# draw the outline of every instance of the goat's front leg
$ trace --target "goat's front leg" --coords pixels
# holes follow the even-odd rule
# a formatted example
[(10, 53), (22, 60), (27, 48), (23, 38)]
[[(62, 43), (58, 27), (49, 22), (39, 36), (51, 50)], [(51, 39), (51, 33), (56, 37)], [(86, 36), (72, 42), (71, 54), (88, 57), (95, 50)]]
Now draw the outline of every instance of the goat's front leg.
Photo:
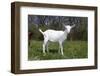
[(59, 42), (61, 50), (61, 54), (64, 55), (63, 50), (62, 42)]
[(61, 48), (59, 44), (58, 54), (59, 53), (60, 53)]

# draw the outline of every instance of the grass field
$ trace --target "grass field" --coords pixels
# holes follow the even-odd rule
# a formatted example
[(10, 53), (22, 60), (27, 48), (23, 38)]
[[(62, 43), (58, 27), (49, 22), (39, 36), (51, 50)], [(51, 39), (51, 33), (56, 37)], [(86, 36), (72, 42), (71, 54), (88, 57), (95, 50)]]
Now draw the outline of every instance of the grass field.
[(88, 56), (88, 50), (87, 41), (65, 41), (63, 45), (64, 49), (64, 56), (60, 55), (62, 54), (58, 52), (58, 46), (59, 48), (58, 43), (50, 43), (49, 46), (49, 52), (47, 52), (45, 56), (43, 55), (42, 46), (43, 41), (33, 41), (32, 39), (31, 44), (32, 45), (28, 46), (28, 60), (44, 60), (59, 59), (72, 59), (87, 58)]

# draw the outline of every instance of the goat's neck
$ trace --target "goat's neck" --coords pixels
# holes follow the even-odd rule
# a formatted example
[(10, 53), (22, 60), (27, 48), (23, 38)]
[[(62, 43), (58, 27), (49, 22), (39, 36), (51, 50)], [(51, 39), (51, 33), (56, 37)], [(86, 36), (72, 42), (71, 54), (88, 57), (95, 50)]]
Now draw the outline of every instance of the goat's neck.
[(68, 32), (68, 30), (66, 28), (64, 31), (64, 35), (67, 36)]

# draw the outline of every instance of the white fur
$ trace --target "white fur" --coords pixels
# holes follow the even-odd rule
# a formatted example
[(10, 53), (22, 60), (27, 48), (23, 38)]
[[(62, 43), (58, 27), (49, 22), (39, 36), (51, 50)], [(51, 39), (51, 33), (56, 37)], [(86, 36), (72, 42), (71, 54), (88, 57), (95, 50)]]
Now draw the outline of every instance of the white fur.
[(61, 51), (61, 54), (64, 55), (63, 51), (63, 47), (62, 44), (67, 37), (68, 33), (70, 33), (71, 28), (72, 28), (76, 25), (71, 26), (67, 25), (69, 26), (65, 26), (65, 30), (63, 31), (58, 31), (49, 29), (44, 32), (40, 29), (38, 30), (43, 34), (44, 38), (43, 49), (43, 53), (46, 54), (45, 51), (45, 49), (46, 47), (48, 52), (48, 41), (55, 42), (59, 42), (60, 47), (59, 45), (59, 51)]

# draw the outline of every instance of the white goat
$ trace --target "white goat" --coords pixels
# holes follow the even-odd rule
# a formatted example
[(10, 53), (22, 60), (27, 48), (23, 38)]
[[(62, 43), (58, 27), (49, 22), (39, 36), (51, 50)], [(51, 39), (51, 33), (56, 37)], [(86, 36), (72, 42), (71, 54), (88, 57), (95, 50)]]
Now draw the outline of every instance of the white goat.
[(76, 25), (71, 26), (67, 25), (66, 27), (65, 25), (65, 30), (64, 31), (60, 31), (52, 30), (49, 29), (44, 32), (40, 29), (38, 30), (43, 34), (44, 38), (43, 49), (43, 53), (46, 54), (45, 51), (45, 49), (46, 47), (48, 52), (48, 41), (55, 42), (59, 42), (60, 47), (59, 45), (59, 51), (61, 51), (61, 54), (64, 55), (63, 51), (63, 47), (62, 44), (67, 37), (68, 33), (70, 33), (70, 30)]

